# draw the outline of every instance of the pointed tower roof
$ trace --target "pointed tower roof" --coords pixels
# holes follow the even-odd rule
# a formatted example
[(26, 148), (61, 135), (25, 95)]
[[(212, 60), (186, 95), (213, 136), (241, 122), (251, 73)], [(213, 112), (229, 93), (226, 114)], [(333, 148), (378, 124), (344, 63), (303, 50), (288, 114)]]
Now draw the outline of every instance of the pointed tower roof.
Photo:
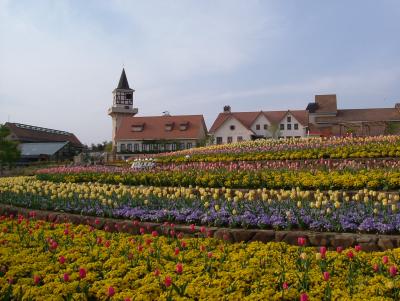
[(117, 88), (118, 89), (130, 89), (129, 85), (124, 68), (123, 68), (120, 78)]

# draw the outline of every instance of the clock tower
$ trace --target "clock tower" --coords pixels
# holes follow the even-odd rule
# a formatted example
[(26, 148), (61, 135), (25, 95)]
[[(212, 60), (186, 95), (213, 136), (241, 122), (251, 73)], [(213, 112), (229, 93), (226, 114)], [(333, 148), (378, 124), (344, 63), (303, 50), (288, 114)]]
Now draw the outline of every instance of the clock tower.
[(133, 116), (138, 113), (138, 109), (133, 107), (133, 94), (135, 90), (130, 88), (126, 75), (125, 71), (123, 68), (117, 88), (116, 87), (112, 93), (113, 95), (113, 102), (112, 107), (109, 108), (108, 113), (112, 119), (112, 146), (113, 154), (115, 155), (117, 150), (117, 146), (115, 138), (117, 130), (121, 124), (122, 117), (129, 116)]

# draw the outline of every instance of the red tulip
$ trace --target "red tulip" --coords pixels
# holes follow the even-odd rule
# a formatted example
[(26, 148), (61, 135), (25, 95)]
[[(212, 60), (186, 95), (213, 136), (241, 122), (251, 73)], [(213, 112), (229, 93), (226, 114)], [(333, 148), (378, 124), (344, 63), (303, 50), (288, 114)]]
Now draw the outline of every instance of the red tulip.
[(158, 232), (156, 231), (152, 231), (152, 235), (153, 237), (157, 237), (158, 236)]
[(63, 278), (64, 282), (69, 282), (70, 278), (68, 273), (64, 273)]
[(86, 270), (84, 268), (80, 268), (79, 271), (79, 276), (82, 280), (83, 279), (86, 277)]
[(285, 290), (289, 289), (288, 288), (288, 284), (289, 283), (285, 282), (282, 284), (282, 288)]
[(200, 229), (201, 234), (202, 233), (205, 233), (206, 231), (206, 229), (203, 225)]
[(142, 245), (138, 245), (137, 250), (140, 252), (144, 251), (143, 250), (143, 246)]
[(60, 256), (59, 258), (59, 262), (60, 264), (64, 264), (66, 260), (64, 256)]
[(178, 247), (176, 247), (174, 251), (174, 255), (177, 256), (178, 255), (180, 251)]
[(180, 274), (183, 272), (183, 267), (182, 263), (178, 263), (176, 266), (176, 271), (179, 275)]
[(195, 226), (196, 225), (192, 224), (190, 226), (191, 231), (194, 232), (195, 230)]
[(343, 251), (343, 247), (339, 246), (336, 248), (337, 253), (341, 253)]
[(143, 234), (141, 235), (145, 234), (145, 230), (142, 226), (140, 229), (140, 234)]
[(373, 266), (373, 269), (376, 273), (379, 269), (379, 268), (378, 264), (375, 263)]
[(155, 269), (154, 274), (157, 278), (160, 274), (160, 270), (159, 269)]
[(360, 245), (356, 245), (355, 248), (356, 253), (357, 252), (361, 251), (361, 246)]
[(172, 280), (170, 276), (166, 276), (164, 282), (165, 286), (168, 287), (172, 284)]
[(111, 243), (108, 239), (104, 244), (106, 248), (109, 248), (111, 244)]
[(350, 259), (352, 259), (354, 256), (354, 254), (350, 249), (347, 253), (347, 257)]
[(38, 275), (34, 275), (33, 280), (34, 280), (34, 284), (37, 285), (39, 284), (41, 279), (40, 278)]
[(298, 245), (300, 246), (304, 246), (306, 242), (306, 239), (303, 237), (299, 237), (298, 240)]
[(208, 252), (207, 254), (208, 258), (212, 258), (213, 254), (212, 252)]
[(329, 272), (325, 272), (327, 271), (323, 272), (323, 279), (326, 281), (328, 281), (330, 277), (330, 276)]

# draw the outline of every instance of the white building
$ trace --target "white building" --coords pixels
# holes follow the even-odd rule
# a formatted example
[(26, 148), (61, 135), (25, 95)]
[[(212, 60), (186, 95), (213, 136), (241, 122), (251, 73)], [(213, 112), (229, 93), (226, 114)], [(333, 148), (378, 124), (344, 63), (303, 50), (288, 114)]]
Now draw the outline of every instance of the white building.
[(237, 142), (262, 138), (276, 138), (305, 137), (307, 134), (308, 120), (308, 112), (304, 110), (271, 111), (249, 112), (231, 112), (230, 106), (225, 106), (223, 112), (218, 115), (209, 132), (214, 136), (214, 144), (220, 144)]

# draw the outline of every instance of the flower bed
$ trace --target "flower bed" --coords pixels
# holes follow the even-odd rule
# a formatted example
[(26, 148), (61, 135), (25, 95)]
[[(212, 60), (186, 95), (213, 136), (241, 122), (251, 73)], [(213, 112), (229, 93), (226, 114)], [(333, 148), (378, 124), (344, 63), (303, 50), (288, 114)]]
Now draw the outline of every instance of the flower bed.
[[(288, 160), (266, 161), (246, 161), (224, 162), (197, 162), (171, 163), (159, 164), (149, 169), (153, 172), (166, 171), (173, 171), (177, 172), (187, 170), (195, 170), (212, 171), (217, 169), (221, 169), (229, 171), (248, 170), (264, 170), (268, 169), (297, 170), (328, 170), (332, 171), (343, 170), (378, 169), (400, 169), (400, 160), (396, 158), (383, 158), (381, 159), (348, 159), (344, 160), (332, 159), (302, 160)], [(72, 167), (61, 167), (41, 169), (36, 171), (36, 174), (68, 174), (91, 173), (103, 173), (121, 174), (140, 173), (142, 169), (135, 169), (128, 167), (100, 166), (90, 166), (86, 167), (80, 166)]]
[(149, 171), (145, 171), (134, 173), (120, 174), (106, 173), (82, 173), (40, 174), (36, 175), (37, 179), (41, 180), (59, 182), (96, 182), (114, 184), (160, 186), (190, 186), (213, 187), (240, 188), (286, 188), (299, 187), (303, 189), (361, 189), (365, 188), (374, 189), (396, 189), (400, 188), (400, 170), (396, 169), (390, 170), (381, 169), (350, 171), (346, 170), (338, 171), (328, 171), (324, 170), (316, 171), (310, 171), (302, 170), (298, 171), (286, 170), (239, 170), (235, 171), (221, 170), (194, 170), (174, 171), (161, 171), (155, 172)]
[(318, 138), (284, 139), (280, 140), (260, 140), (220, 145), (216, 145), (205, 147), (186, 150), (170, 153), (157, 154), (157, 161), (165, 163), (173, 162), (177, 163), (182, 162), (194, 162), (198, 161), (203, 162), (243, 161), (280, 160), (332, 158), (338, 158), (342, 159), (353, 158), (367, 158), (396, 157), (400, 156), (400, 136), (375, 136), (377, 137), (339, 138), (322, 139)]
[(154, 232), (150, 235), (133, 236), (128, 234), (99, 231), (89, 226), (75, 226), (67, 224), (56, 224), (3, 216), (0, 220), (1, 235), (0, 240), (0, 293), (3, 298), (39, 300), (106, 300), (217, 300), (221, 299), (232, 300), (339, 300), (351, 299), (364, 300), (390, 300), (398, 298), (400, 289), (398, 271), (400, 249), (378, 253), (364, 253), (359, 246), (344, 250), (340, 247), (335, 251), (328, 251), (324, 248), (304, 248), (305, 239), (298, 238), (299, 247), (290, 246), (283, 243), (267, 243), (229, 244), (225, 242), (207, 238), (190, 239), (179, 235), (163, 237)]
[(270, 190), (262, 189), (245, 191), (226, 189), (166, 187), (134, 187), (88, 183), (81, 184), (71, 183), (57, 183), (38, 181), (28, 177), (0, 179), (0, 203), (28, 208), (61, 211), (96, 216), (101, 216), (159, 222), (172, 221), (179, 223), (248, 228), (275, 229), (308, 229), (316, 231), (380, 233), (400, 233), (399, 193), (379, 192), (365, 189), (357, 192), (329, 191), (325, 192), (316, 191), (312, 192), (298, 189), (286, 190)]

